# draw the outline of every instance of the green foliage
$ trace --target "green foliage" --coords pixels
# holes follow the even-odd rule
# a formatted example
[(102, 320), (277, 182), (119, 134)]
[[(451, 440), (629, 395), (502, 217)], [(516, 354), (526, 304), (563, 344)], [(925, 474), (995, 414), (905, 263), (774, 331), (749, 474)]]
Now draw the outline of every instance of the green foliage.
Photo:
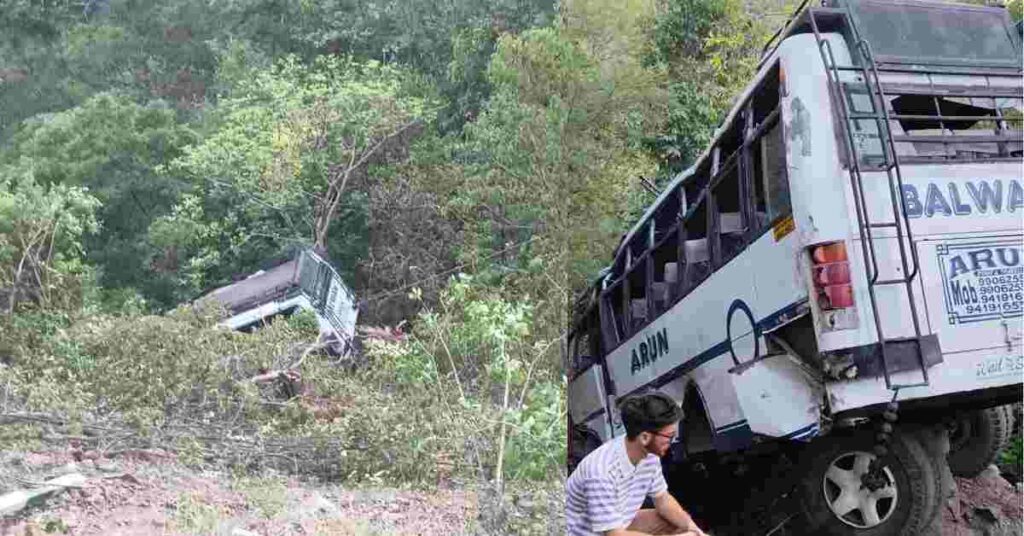
[(182, 437), (177, 440), (175, 447), (175, 451), (180, 462), (187, 466), (197, 468), (201, 467), (205, 459), (207, 453), (204, 447), (199, 441), (194, 438), (188, 437)]
[(1018, 23), (1024, 18), (1024, 0), (1009, 0), (1005, 2), (1005, 6), (1008, 11), (1013, 22)]
[(83, 237), (88, 233), (96, 230), (98, 225), (94, 216), (100, 203), (82, 187), (60, 184), (45, 185), (38, 181), (27, 160), (22, 159), (20, 166), (0, 167), (0, 299), (0, 309), (9, 314), (19, 302), (29, 302), (56, 308), (77, 306), (81, 299), (81, 278), (89, 270), (83, 263)]
[(61, 518), (47, 518), (42, 521), (42, 528), (44, 532), (51, 534), (66, 534), (70, 532), (70, 528)]
[[(226, 86), (218, 60), (228, 51), (241, 47), (256, 61), (274, 60), (292, 53), (307, 62), (319, 54), (347, 54), (361, 59), (403, 64), (424, 73), (442, 88), (451, 106), (445, 121), (455, 131), (486, 97), (481, 59), (489, 56), (496, 36), (548, 23), (555, 13), (552, 0), (476, 2), (464, 0), (442, 3), (420, 0), (387, 0), (379, 3), (362, 0), (291, 1), (277, 0), (181, 0), (170, 3), (141, 3), (134, 0), (98, 0), (89, 2), (12, 0), (0, 15), (0, 27), (7, 29), (0, 37), (0, 74), (8, 71), (16, 83), (0, 83), (0, 100), (21, 104), (0, 109), (0, 141), (21, 121), (34, 115), (72, 107), (96, 93), (113, 90), (129, 94), (141, 102), (156, 98), (176, 104), (185, 114), (214, 103)], [(453, 53), (451, 38), (465, 30), (483, 32), (487, 37), (476, 42), (463, 77), (447, 80), (448, 62), (463, 57)]]
[(84, 188), (103, 204), (96, 215), (102, 226), (99, 232), (85, 234), (83, 244), (87, 259), (98, 268), (99, 284), (108, 289), (135, 288), (153, 300), (166, 306), (171, 298), (166, 293), (166, 282), (151, 260), (160, 253), (146, 239), (146, 228), (175, 202), (183, 186), (175, 177), (155, 172), (159, 164), (179, 155), (182, 148), (195, 140), (195, 133), (178, 123), (172, 111), (138, 106), (126, 98), (109, 95), (99, 95), (74, 108), (25, 125), (14, 138), (10, 147), (0, 155), (0, 174), (32, 173), (40, 184)]
[[(157, 219), (149, 229), (152, 241), (165, 249), (175, 251), (180, 267), (179, 284), (185, 296), (226, 281), (234, 274), (254, 271), (262, 263), (314, 242), (327, 247), (329, 254), (343, 266), (353, 267), (366, 253), (365, 197), (348, 191), (360, 180), (368, 180), (369, 164), (380, 160), (382, 153), (372, 153), (415, 123), (430, 120), (432, 105), (427, 99), (408, 94), (409, 74), (391, 66), (336, 57), (321, 57), (309, 68), (292, 56), (277, 63), (273, 69), (250, 72), (238, 82), (210, 120), (207, 137), (169, 165), (168, 169), (189, 179), (194, 187), (169, 214)], [(342, 222), (328, 238), (328, 230), (336, 218)]]
[(29, 424), (6, 424), (0, 428), (0, 449), (7, 451), (29, 451), (37, 449), (42, 446), (42, 441), (43, 431), (39, 425)]
[(174, 508), (173, 526), (178, 531), (195, 536), (213, 534), (219, 525), (223, 512), (215, 506), (207, 503), (201, 495), (196, 492), (179, 495)]
[(529, 390), (522, 406), (509, 412), (506, 418), (515, 430), (510, 442), (506, 456), (506, 466), (512, 479), (543, 480), (550, 477), (552, 470), (564, 463), (567, 455), (565, 441), (566, 436), (565, 421), (566, 402), (564, 382), (544, 381), (538, 383)]
[(269, 477), (244, 477), (233, 480), (232, 488), (243, 495), (248, 506), (253, 509), (261, 516), (269, 519), (275, 517), (284, 511), (287, 501), (287, 489), (284, 482), (281, 478)]
[(530, 303), (505, 301), (492, 289), (464, 275), (451, 280), (441, 297), (436, 311), (427, 310), (420, 314), (410, 340), (401, 343), (373, 344), (367, 348), (375, 363), (397, 380), (398, 392), (410, 397), (430, 393), (434, 408), (443, 408), (442, 413), (431, 418), (438, 436), (423, 434), (424, 438), (437, 438), (432, 441), (415, 440), (416, 449), (434, 449), (439, 444), (470, 444), (473, 455), (489, 466), (499, 463), (492, 453), (501, 451), (502, 433), (507, 435), (503, 456), (502, 475), (487, 475), (495, 478), (528, 479), (545, 479), (562, 467), (565, 454), (564, 388), (559, 377), (536, 366), (546, 349), (546, 344), (530, 342), (535, 321)]
[(65, 29), (80, 21), (81, 12), (80, 3), (69, 1), (39, 2), (35, 0), (14, 0), (4, 3), (4, 9), (0, 11), (0, 48), (0, 71), (3, 81), (0, 85), (0, 124), (0, 140), (5, 140), (22, 120), (44, 111), (54, 111), (72, 106), (76, 103), (71, 95), (73, 87), (66, 75), (66, 67), (63, 63), (62, 40)]
[(428, 386), (437, 381), (438, 377), (438, 368), (432, 356), (420, 347), (409, 348), (401, 344), (370, 340), (367, 344), (367, 351), (379, 361), (380, 365), (393, 373), (397, 382), (410, 385)]
[(999, 460), (1001, 464), (1020, 469), (1024, 463), (1024, 442), (1022, 437), (1019, 435), (1010, 440), (1010, 445), (999, 453)]
[(303, 309), (298, 312), (288, 317), (287, 320), (290, 328), (302, 334), (311, 339), (315, 339), (320, 334), (319, 323), (315, 313), (309, 310)]
[(238, 373), (253, 375), (259, 368), (272, 366), (275, 356), (285, 354), (290, 345), (304, 337), (285, 322), (275, 323), (250, 336), (211, 326), (213, 316), (188, 309), (183, 309), (166, 316), (113, 316), (93, 314), (59, 326), (49, 335), (33, 341), (20, 333), (48, 320), (44, 317), (28, 321), (17, 320), (10, 323), (13, 339), (22, 343), (7, 348), (17, 366), (2, 371), (2, 375), (29, 409), (40, 411), (58, 410), (78, 414), (87, 410), (96, 415), (120, 415), (141, 430), (187, 415), (204, 414), (207, 419), (240, 413), (258, 418), (257, 405), (258, 393), (245, 383), (234, 381)]
[[(691, 84), (679, 83), (672, 85), (669, 106), (669, 114), (666, 133), (649, 141), (650, 146), (664, 163), (668, 172), (679, 172), (694, 161), (706, 148), (711, 140), (714, 127), (719, 121), (724, 111), (715, 106), (710, 96), (701, 92)], [(666, 174), (662, 174), (662, 182), (670, 177)]]
[[(558, 335), (564, 321), (565, 294), (592, 276), (627, 224), (628, 207), (624, 202), (638, 186), (636, 175), (654, 175), (657, 164), (641, 146), (641, 140), (659, 131), (664, 119), (656, 104), (660, 75), (608, 55), (604, 59), (593, 56), (587, 49), (597, 47), (584, 24), (571, 32), (549, 27), (500, 37), (488, 70), (492, 96), (475, 122), (466, 125), (462, 139), (446, 139), (423, 146), (424, 154), (415, 154), (417, 184), (444, 200), (443, 214), (462, 222), (465, 239), (459, 257), (481, 282), (501, 289), (496, 293), (505, 300), (530, 301), (535, 309), (537, 330), (523, 337), (533, 340), (550, 340)], [(559, 361), (556, 352), (547, 351), (541, 368), (557, 369)]]
[(645, 56), (645, 64), (667, 68), (671, 82), (670, 90), (669, 119), (666, 131), (650, 142), (650, 147), (659, 157), (663, 165), (662, 180), (692, 164), (706, 146), (715, 127), (735, 97), (749, 81), (755, 71), (761, 49), (773, 29), (755, 6), (749, 6), (740, 0), (669, 0), (657, 16), (652, 30), (651, 45)]

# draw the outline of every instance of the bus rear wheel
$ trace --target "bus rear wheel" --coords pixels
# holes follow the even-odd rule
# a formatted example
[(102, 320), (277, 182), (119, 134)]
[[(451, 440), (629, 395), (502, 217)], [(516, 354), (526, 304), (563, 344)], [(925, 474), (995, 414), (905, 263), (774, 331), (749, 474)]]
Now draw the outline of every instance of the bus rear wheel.
[(950, 469), (955, 476), (971, 478), (978, 476), (982, 471), (995, 461), (999, 451), (1006, 447), (1009, 441), (1013, 425), (1011, 406), (998, 406), (989, 408), (959, 412), (954, 418), (950, 431), (950, 451), (948, 458)]
[(867, 478), (873, 455), (874, 439), (869, 432), (857, 432), (850, 435), (823, 438), (809, 446), (804, 462), (807, 469), (798, 486), (800, 508), (798, 524), (803, 525), (805, 533), (838, 536), (899, 536), (921, 534), (929, 526), (936, 511), (935, 502), (939, 500), (935, 464), (917, 439), (905, 434), (894, 434), (889, 444), (890, 454), (877, 474)]

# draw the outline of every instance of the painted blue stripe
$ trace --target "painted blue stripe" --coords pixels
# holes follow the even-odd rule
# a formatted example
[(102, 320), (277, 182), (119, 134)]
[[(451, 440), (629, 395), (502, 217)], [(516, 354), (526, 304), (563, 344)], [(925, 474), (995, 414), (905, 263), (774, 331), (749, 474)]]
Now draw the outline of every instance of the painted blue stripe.
[[(725, 340), (720, 342), (667, 372), (658, 378), (634, 388), (622, 397), (629, 396), (648, 388), (656, 389), (665, 385), (713, 359), (729, 352), (730, 340)], [(771, 329), (789, 320), (799, 312), (808, 302), (806, 298), (791, 303), (757, 322), (757, 327), (762, 331)]]
[(793, 440), (806, 442), (817, 436), (820, 431), (817, 427), (807, 433), (797, 437), (793, 438)]
[(727, 424), (717, 428), (714, 430), (717, 432), (725, 431), (731, 428), (741, 426), (747, 424), (748, 421), (746, 419), (742, 419), (742, 420)]
[(808, 305), (808, 300), (805, 298), (785, 306), (781, 309), (765, 317), (757, 323), (757, 327), (762, 331), (768, 331), (796, 317), (802, 308)]
[(659, 388), (682, 376), (696, 368), (722, 355), (728, 353), (729, 349), (729, 341), (722, 341), (687, 361), (675, 367), (660, 377), (645, 384), (633, 389), (629, 394), (633, 394), (647, 387)]
[(807, 441), (818, 435), (818, 431), (816, 430), (812, 430), (812, 431), (808, 433), (798, 437), (794, 438), (794, 440), (801, 441)]
[(784, 439), (794, 439), (813, 431), (818, 426), (817, 423), (812, 423), (812, 424), (792, 432), (782, 437)]

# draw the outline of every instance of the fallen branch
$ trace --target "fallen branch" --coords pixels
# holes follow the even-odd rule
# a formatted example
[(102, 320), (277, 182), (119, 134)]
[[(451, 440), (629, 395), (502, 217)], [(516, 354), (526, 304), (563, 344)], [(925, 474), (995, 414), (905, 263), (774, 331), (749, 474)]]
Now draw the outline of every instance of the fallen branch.
[(85, 484), (86, 478), (78, 473), (72, 473), (44, 482), (42, 487), (29, 490), (20, 490), (5, 494), (0, 496), (0, 515), (8, 515), (19, 511), (30, 505), (39, 503), (61, 492), (70, 487), (80, 487)]
[(271, 370), (249, 378), (248, 381), (254, 383), (272, 383), (281, 380), (293, 381), (294, 382), (300, 381), (301, 377), (297, 371), (291, 370)]

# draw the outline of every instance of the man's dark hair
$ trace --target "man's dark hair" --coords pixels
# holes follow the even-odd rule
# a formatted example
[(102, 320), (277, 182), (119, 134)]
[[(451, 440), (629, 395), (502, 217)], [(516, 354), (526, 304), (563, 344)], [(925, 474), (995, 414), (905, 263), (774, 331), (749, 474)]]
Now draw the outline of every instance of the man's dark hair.
[(620, 413), (628, 439), (634, 439), (642, 432), (652, 432), (671, 424), (677, 423), (683, 416), (683, 412), (679, 405), (670, 397), (662, 393), (655, 392), (648, 394), (628, 397), (621, 401), (619, 405)]

